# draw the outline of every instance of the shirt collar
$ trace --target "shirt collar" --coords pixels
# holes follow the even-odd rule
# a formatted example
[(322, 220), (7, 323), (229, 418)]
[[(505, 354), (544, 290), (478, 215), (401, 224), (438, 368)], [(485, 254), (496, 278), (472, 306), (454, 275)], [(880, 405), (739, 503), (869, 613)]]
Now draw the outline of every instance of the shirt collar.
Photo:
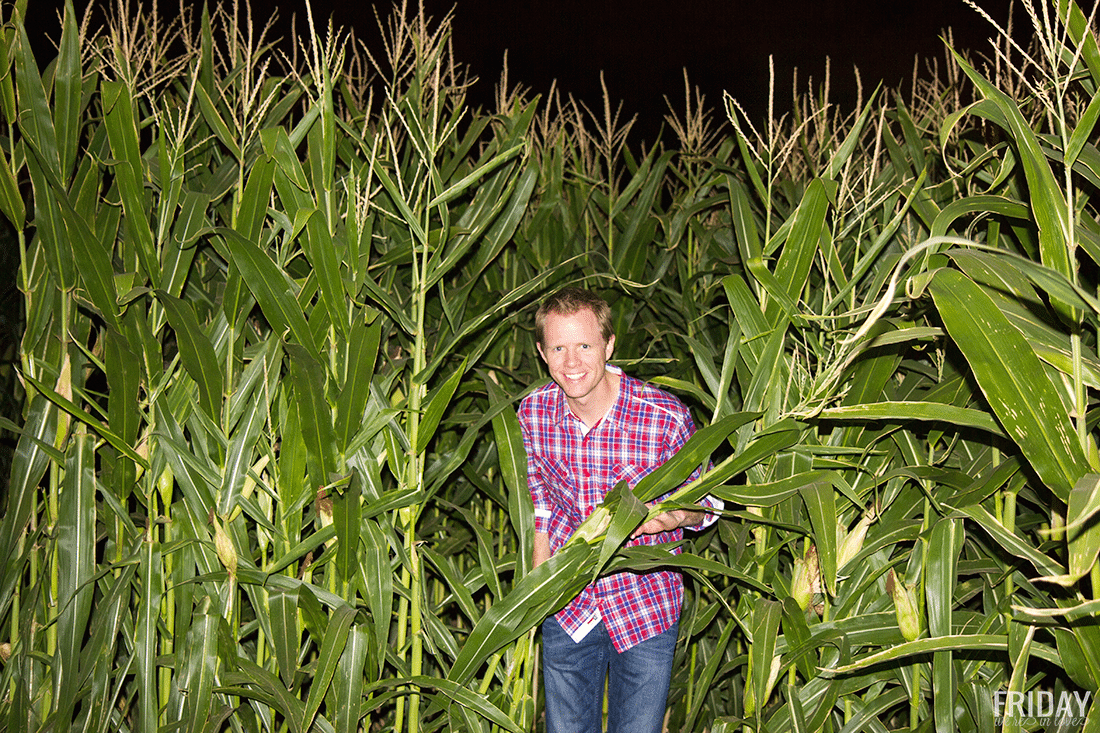
[(626, 431), (629, 427), (631, 422), (628, 413), (628, 408), (633, 402), (636, 382), (625, 375), (619, 367), (609, 366), (607, 367), (618, 373), (620, 377), (618, 394), (612, 406), (600, 423), (607, 423), (608, 427), (621, 431)]
[[(598, 425), (606, 423), (611, 427), (622, 430), (628, 425), (627, 414), (627, 406), (630, 402), (634, 392), (634, 382), (624, 374), (620, 367), (610, 364), (606, 364), (605, 369), (620, 376), (618, 395), (609, 411), (601, 420)], [(555, 385), (557, 397), (551, 408), (551, 419), (556, 424), (561, 424), (568, 418), (577, 419), (572, 413), (567, 403), (564, 391)]]

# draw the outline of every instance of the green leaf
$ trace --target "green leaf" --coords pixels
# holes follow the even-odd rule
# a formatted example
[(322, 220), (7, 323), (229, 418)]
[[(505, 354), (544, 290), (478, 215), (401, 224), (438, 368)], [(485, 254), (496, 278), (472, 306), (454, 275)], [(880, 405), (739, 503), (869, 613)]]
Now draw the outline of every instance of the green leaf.
[(296, 733), (305, 733), (305, 704), (289, 692), (272, 673), (246, 658), (239, 658), (237, 662), (237, 671), (227, 671), (221, 675), (222, 684), (235, 686), (220, 688), (219, 693), (236, 694), (263, 702), (278, 711), (289, 722), (290, 730)]
[(355, 618), (356, 609), (346, 605), (335, 608), (330, 615), (324, 635), (313, 678), (310, 685), (309, 694), (303, 714), (303, 729), (307, 730), (312, 726), (321, 704), (326, 696), (347, 643), (351, 625)]
[(206, 85), (200, 84), (195, 86), (196, 97), (203, 118), (219, 141), (227, 148), (232, 156), (239, 161), (243, 159), (243, 155), (239, 145), (219, 112), (215, 103)]
[(843, 421), (852, 420), (882, 421), (907, 423), (911, 421), (937, 421), (964, 428), (975, 428), (1000, 436), (1006, 434), (996, 420), (980, 410), (933, 402), (894, 401), (890, 402), (865, 403), (822, 410), (819, 415), (822, 419)]
[(363, 672), (368, 656), (372, 634), (363, 626), (352, 626), (350, 633), (337, 667), (333, 682), (334, 698), (342, 702), (335, 709), (335, 733), (358, 733), (361, 709), (358, 703), (363, 697), (365, 687)]
[(279, 335), (284, 337), (288, 330), (296, 342), (306, 349), (311, 357), (316, 358), (319, 352), (311, 331), (296, 297), (296, 287), (286, 274), (263, 252), (253, 243), (232, 229), (220, 228), (216, 232), (223, 236), (232, 255), (232, 263), (237, 266), (268, 320)]
[(1004, 196), (992, 195), (975, 195), (953, 201), (942, 209), (937, 215), (930, 233), (930, 237), (944, 236), (948, 233), (952, 224), (960, 217), (973, 214), (988, 214), (992, 213), (1011, 218), (1025, 220), (1029, 219), (1030, 211), (1026, 205)]
[(782, 615), (782, 605), (778, 602), (766, 600), (757, 600), (754, 605), (751, 624), (752, 634), (749, 654), (752, 668), (751, 684), (756, 704), (756, 714), (760, 719), (770, 696), (773, 683), (771, 677), (772, 663), (776, 653), (776, 645), (779, 626)]
[(164, 290), (177, 298), (182, 292), (183, 286), (195, 256), (196, 248), (191, 246), (207, 223), (205, 219), (206, 209), (210, 202), (209, 196), (201, 192), (187, 191), (184, 195), (172, 234), (162, 248), (162, 283)]
[(1030, 562), (1037, 570), (1048, 575), (1056, 575), (1064, 572), (1065, 568), (1048, 556), (1040, 552), (1017, 535), (1009, 531), (991, 514), (981, 506), (973, 505), (960, 508), (959, 512), (969, 517), (990, 534), (999, 545), (1013, 555)]
[(427, 246), (429, 239), (428, 235), (419, 219), (413, 212), (403, 193), (386, 170), (383, 161), (378, 158), (372, 158), (371, 162), (373, 171), (394, 203), (397, 207), (400, 220), (414, 236), (419, 246)]
[(18, 23), (17, 28), (19, 36), (15, 56), (15, 78), (17, 86), (19, 107), (19, 126), (21, 134), (32, 139), (35, 147), (42, 155), (42, 164), (55, 180), (60, 180), (62, 176), (55, 129), (46, 92), (25, 26)]
[[(743, 261), (748, 261), (762, 257), (762, 249), (754, 214), (744, 185), (734, 176), (727, 174), (725, 178), (729, 190), (730, 210), (739, 250)], [(728, 277), (737, 277), (732, 274)]]
[(238, 498), (249, 470), (258, 438), (266, 420), (270, 396), (266, 390), (255, 390), (244, 416), (236, 426), (230, 439), (223, 469), (217, 508), (217, 515), (228, 518), (238, 503)]
[(179, 675), (179, 685), (188, 692), (179, 721), (188, 733), (203, 733), (212, 707), (215, 674), (218, 667), (218, 656), (216, 652), (219, 617), (203, 613), (197, 615), (181, 649), (177, 652), (177, 662), (183, 665), (183, 673)]
[(837, 579), (837, 517), (835, 493), (831, 482), (815, 481), (804, 486), (800, 492), (808, 512), (819, 559), (821, 573), (828, 593), (835, 597), (837, 593), (836, 585)]
[(169, 323), (175, 332), (182, 362), (189, 375), (194, 379), (199, 389), (199, 403), (212, 421), (219, 424), (223, 397), (223, 376), (213, 347), (201, 328), (192, 308), (188, 302), (175, 298), (162, 289), (155, 292), (163, 306)]
[(1052, 575), (1040, 578), (1045, 581), (1057, 583), (1066, 587), (1073, 587), (1093, 568), (1100, 553), (1100, 527), (1095, 519), (1100, 512), (1100, 474), (1088, 473), (1078, 480), (1070, 494), (1067, 518), (1070, 520), (1065, 529), (1069, 542), (1069, 573), (1064, 575)]
[(495, 406), (507, 400), (509, 408), (495, 411), (492, 420), (498, 464), (508, 493), (508, 518), (516, 533), (518, 541), (517, 551), (519, 556), (517, 577), (522, 577), (530, 568), (534, 537), (534, 508), (527, 481), (527, 460), (523, 442), (521, 428), (515, 411), (510, 409), (511, 401), (490, 377), (484, 379), (491, 405)]
[(589, 569), (596, 560), (597, 550), (582, 542), (568, 545), (523, 577), (504, 598), (493, 605), (482, 616), (468, 636), (448, 675), (448, 680), (465, 685), (490, 655), (528, 631), (548, 615), (564, 605), (588, 584)]
[[(798, 605), (797, 601), (788, 596), (783, 601), (783, 617), (782, 621), (783, 635), (787, 645), (788, 651), (811, 647), (811, 634), (805, 617), (806, 613)], [(793, 661), (799, 672), (808, 680), (817, 675), (814, 666), (815, 655), (810, 652), (796, 654)], [(788, 657), (787, 662), (791, 661)]]
[(502, 711), (490, 702), (483, 696), (449, 679), (424, 676), (415, 676), (407, 678), (393, 680), (391, 684), (411, 684), (421, 688), (430, 688), (439, 689), (446, 697), (463, 706), (474, 711), (494, 724), (513, 733), (523, 733), (522, 729)]
[(376, 645), (373, 657), (376, 661), (376, 667), (371, 670), (372, 679), (380, 679), (384, 668), (391, 619), (393, 596), (393, 573), (391, 566), (388, 542), (377, 522), (371, 519), (365, 519), (362, 525), (363, 551), (359, 558), (360, 566), (360, 580), (375, 626), (374, 640)]
[(457, 389), (468, 363), (468, 357), (459, 366), (447, 379), (444, 383), (435, 388), (420, 420), (417, 429), (415, 451), (418, 455), (424, 453), (429, 443), (434, 436), (442, 417)]
[[(1031, 648), (1036, 630), (1035, 625), (1027, 626), (1024, 640), (1017, 654), (1013, 655), (1011, 667), (1012, 670), (1007, 688), (1009, 694), (1022, 694), (1028, 679), (1027, 671)], [(1005, 715), (1002, 729), (1003, 733), (1021, 733), (1025, 730), (1023, 721), (1020, 716), (1008, 714)]]
[(727, 437), (741, 426), (758, 418), (760, 413), (745, 412), (732, 415), (702, 429), (693, 434), (679, 451), (657, 469), (643, 478), (635, 485), (633, 493), (643, 502), (650, 502), (674, 489), (686, 480), (695, 469), (702, 467), (712, 452), (725, 441)]
[(49, 387), (28, 375), (22, 377), (32, 385), (48, 399), (66, 412), (80, 420), (100, 435), (116, 449), (147, 470), (149, 466), (148, 462), (137, 453), (120, 437), (87, 412)]
[(297, 589), (271, 589), (268, 593), (268, 616), (278, 673), (288, 688), (292, 685), (297, 669), (297, 653), (301, 643), (301, 634), (298, 620), (297, 605)]
[[(1019, 109), (1010, 97), (983, 77), (958, 53), (950, 50), (959, 66), (986, 99), (992, 102), (1002, 117), (993, 121), (1003, 124), (1016, 146), (1027, 180), (1033, 217), (1039, 231), (1039, 241), (1042, 264), (1055, 270), (1068, 278), (1072, 277), (1073, 270), (1067, 245), (1067, 236), (1072, 223), (1068, 204), (1052, 172), (1035, 134)], [(1068, 306), (1055, 299), (1054, 305), (1072, 324), (1077, 322), (1077, 314)]]
[(121, 196), (128, 238), (135, 250), (145, 274), (150, 280), (154, 288), (160, 287), (161, 274), (144, 199), (144, 175), (131, 93), (125, 83), (103, 80), (101, 84), (106, 129), (115, 161), (113, 168)]
[[(719, 667), (725, 656), (725, 652), (733, 632), (738, 627), (733, 619), (726, 622), (725, 626), (721, 635), (715, 643), (700, 677), (694, 681), (697, 690), (704, 691), (711, 689), (712, 684)], [(684, 730), (694, 730), (694, 724), (703, 708), (707, 696), (703, 694), (698, 694), (685, 722)]]
[(337, 252), (324, 215), (316, 210), (308, 219), (305, 230), (304, 250), (318, 279), (322, 303), (338, 333), (344, 340), (348, 339), (350, 327), (348, 319), (347, 298), (341, 277), (340, 266), (340, 258)]
[[(337, 538), (337, 550), (336, 565), (339, 577), (346, 585), (359, 570), (358, 554), (360, 541), (361, 509), (361, 494), (359, 473), (354, 471), (347, 489), (333, 497), (333, 517)], [(345, 597), (349, 602), (354, 602), (354, 597), (346, 597), (353, 594), (350, 590)]]
[[(133, 445), (138, 441), (143, 420), (143, 411), (134, 407), (139, 403), (143, 367), (141, 358), (130, 349), (126, 338), (113, 331), (107, 331), (105, 364), (108, 388), (108, 415), (109, 427), (128, 445)], [(103, 456), (103, 467), (111, 477), (106, 481), (111, 491), (124, 505), (137, 478), (137, 466), (127, 458), (107, 457), (112, 451), (106, 451)]]
[(447, 188), (427, 203), (427, 209), (443, 205), (460, 196), (477, 181), (484, 177), (503, 164), (514, 157), (528, 145), (524, 142), (513, 146), (497, 154), (493, 158), (477, 167), (461, 179)]
[(601, 572), (613, 555), (623, 544), (631, 533), (647, 517), (648, 507), (634, 495), (625, 481), (619, 481), (607, 495), (601, 505), (611, 511), (611, 520), (606, 529), (606, 536), (601, 545), (599, 559), (592, 572), (591, 581), (595, 582)]
[[(793, 223), (774, 272), (775, 277), (787, 296), (793, 301), (797, 301), (809, 280), (810, 267), (819, 250), (819, 241), (828, 209), (830, 196), (826, 181), (819, 178), (811, 181), (792, 219)], [(766, 309), (767, 321), (776, 324), (778, 317), (778, 304), (773, 302)]]
[(22, 230), (26, 222), (26, 208), (15, 177), (12, 171), (8, 156), (0, 150), (0, 210), (16, 230)]
[(471, 590), (468, 586), (466, 581), (455, 565), (454, 559), (439, 554), (426, 545), (421, 551), (422, 555), (436, 568), (446, 581), (448, 590), (463, 613), (469, 619), (474, 622), (481, 617), (481, 612), (474, 600)]
[[(929, 634), (933, 637), (950, 636), (953, 630), (952, 613), (958, 579), (957, 564), (965, 537), (963, 523), (958, 518), (943, 518), (933, 526), (928, 546), (925, 585), (926, 608)], [(934, 691), (933, 702), (935, 720), (939, 730), (950, 730), (954, 729), (957, 684), (952, 650), (937, 651), (933, 656), (932, 678)]]
[(980, 287), (958, 272), (944, 269), (937, 273), (930, 286), (934, 300), (949, 334), (964, 354), (982, 391), (1006, 432), (1019, 446), (1040, 477), (1063, 502), (1068, 501), (1073, 484), (1088, 471), (1088, 463), (1068, 417), (1062, 408), (1060, 399), (1034, 352), (1020, 333), (1011, 325)]
[(1100, 92), (1094, 94), (1087, 107), (1079, 119), (1067, 143), (1064, 158), (1066, 166), (1073, 167), (1084, 146), (1090, 139), (1100, 114)]
[(0, 531), (0, 548), (4, 571), (0, 576), (0, 613), (7, 613), (15, 589), (23, 575), (18, 569), (28, 560), (20, 547), (38, 495), (37, 487), (51, 461), (45, 446), (52, 447), (57, 438), (57, 408), (41, 394), (33, 394), (27, 406), (28, 414), (14, 453), (8, 481), (7, 501)]
[(260, 156), (253, 165), (244, 188), (236, 216), (234, 228), (249, 242), (260, 243), (262, 230), (266, 219), (276, 167), (275, 161), (267, 156)]
[(331, 415), (331, 409), (325, 397), (325, 375), (319, 362), (305, 349), (292, 344), (287, 346), (287, 351), (291, 358), (290, 380), (293, 385), (298, 417), (307, 451), (311, 487), (315, 490), (320, 487), (328, 485), (339, 472), (336, 456), (335, 437)]
[(94, 597), (96, 501), (94, 438), (86, 434), (78, 433), (72, 438), (67, 451), (64, 489), (60, 492), (57, 547), (58, 591), (57, 647), (52, 667), (55, 689), (59, 692), (58, 724), (68, 729), (82, 681), (79, 672), (81, 650), (88, 631), (88, 623)]
[[(769, 334), (762, 351), (758, 352), (758, 364), (752, 375), (750, 383), (745, 387), (741, 409), (765, 413), (765, 425), (778, 419), (782, 407), (782, 398), (784, 390), (781, 386), (787, 382), (788, 367), (785, 361), (780, 358), (782, 351), (790, 343), (787, 334), (789, 323), (785, 316), (779, 319), (773, 331)], [(739, 444), (743, 445), (743, 441), (748, 434), (749, 428), (745, 427), (739, 434)]]
[[(924, 638), (911, 642), (905, 642), (876, 653), (867, 655), (850, 664), (822, 671), (825, 675), (843, 675), (862, 670), (880, 664), (908, 658), (912, 656), (944, 651), (1007, 652), (1009, 647), (1007, 636), (994, 634), (956, 634), (946, 637)], [(1060, 665), (1056, 651), (1044, 646), (1038, 646), (1036, 656), (1055, 665)]]
[(346, 454), (362, 424), (363, 415), (370, 393), (371, 382), (378, 358), (382, 327), (382, 319), (377, 319), (370, 325), (360, 324), (351, 326), (346, 348), (339, 351), (345, 355), (346, 375), (336, 406), (335, 431), (338, 449)]

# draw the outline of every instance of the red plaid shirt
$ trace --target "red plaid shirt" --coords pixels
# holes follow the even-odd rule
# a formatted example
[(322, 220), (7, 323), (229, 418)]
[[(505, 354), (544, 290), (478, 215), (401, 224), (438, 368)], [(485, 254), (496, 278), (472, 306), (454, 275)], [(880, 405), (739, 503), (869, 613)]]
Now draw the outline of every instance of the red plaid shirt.
[[(619, 481), (626, 480), (631, 487), (677, 452), (696, 429), (688, 410), (677, 398), (653, 386), (622, 374), (618, 397), (607, 415), (584, 435), (582, 422), (571, 412), (560, 388), (552, 382), (522, 399), (518, 412), (528, 459), (528, 480), (535, 511), (535, 531), (549, 535), (551, 554), (559, 550), (576, 529)], [(624, 572), (608, 575), (589, 585), (556, 616), (563, 629), (578, 641), (602, 619), (617, 651), (622, 652), (669, 629), (680, 615), (684, 584), (678, 571), (656, 571), (643, 574)], [(682, 528), (629, 540), (628, 545), (655, 545), (682, 540)], [(720, 501), (709, 496), (702, 503), (718, 510), (723, 506)], [(706, 527), (718, 518), (709, 513), (700, 527)], [(699, 474), (698, 468), (687, 481), (694, 480)]]

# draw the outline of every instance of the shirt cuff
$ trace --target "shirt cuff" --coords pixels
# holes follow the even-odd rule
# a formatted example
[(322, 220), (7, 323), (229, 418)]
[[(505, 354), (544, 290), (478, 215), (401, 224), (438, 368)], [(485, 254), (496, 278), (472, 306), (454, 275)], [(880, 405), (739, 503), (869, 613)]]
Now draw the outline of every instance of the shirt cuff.
[[(711, 526), (718, 520), (720, 515), (716, 513), (705, 512), (703, 521), (699, 524), (688, 528), (697, 531), (701, 531)], [(720, 499), (711, 496), (707, 496), (699, 503), (716, 511), (724, 510), (724, 502)]]
[(551, 516), (551, 511), (547, 509), (541, 509), (536, 507), (534, 511), (534, 530), (536, 533), (549, 534)]

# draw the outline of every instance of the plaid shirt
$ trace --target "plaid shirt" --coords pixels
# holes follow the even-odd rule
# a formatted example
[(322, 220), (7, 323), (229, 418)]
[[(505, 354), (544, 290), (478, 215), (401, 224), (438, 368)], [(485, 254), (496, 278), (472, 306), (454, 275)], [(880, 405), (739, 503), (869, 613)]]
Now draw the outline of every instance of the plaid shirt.
[[(549, 534), (551, 554), (559, 550), (582, 522), (621, 479), (632, 487), (678, 451), (696, 429), (688, 410), (677, 398), (653, 386), (623, 374), (620, 381), (618, 397), (607, 415), (584, 435), (582, 422), (572, 413), (560, 388), (553, 382), (531, 393), (521, 402), (518, 412), (528, 459), (528, 480), (535, 511), (535, 532)], [(577, 642), (603, 619), (617, 651), (622, 652), (669, 629), (680, 615), (683, 593), (682, 575), (674, 571), (656, 571), (643, 574), (624, 572), (608, 575), (589, 585), (555, 616), (563, 628)], [(654, 545), (682, 540), (682, 528), (629, 540), (628, 545)], [(718, 510), (723, 506), (720, 501), (708, 496), (702, 503)], [(700, 529), (716, 521), (718, 515), (708, 514)], [(698, 468), (687, 481), (699, 476)], [(606, 369), (620, 371), (609, 364)]]

